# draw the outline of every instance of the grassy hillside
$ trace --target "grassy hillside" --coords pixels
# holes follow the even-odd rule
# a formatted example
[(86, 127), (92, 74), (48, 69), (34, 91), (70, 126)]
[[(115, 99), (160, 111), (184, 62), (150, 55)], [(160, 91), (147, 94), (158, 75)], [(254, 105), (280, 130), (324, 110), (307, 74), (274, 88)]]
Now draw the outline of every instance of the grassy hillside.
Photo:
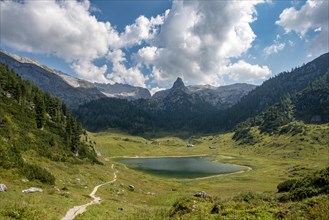
[(66, 169), (65, 174), (70, 175), (77, 171), (73, 164), (79, 164), (79, 172), (86, 166), (93, 166), (91, 165), (99, 162), (94, 151), (94, 143), (91, 142), (86, 133), (58, 99), (54, 99), (49, 95), (44, 93), (27, 81), (22, 80), (14, 73), (8, 70), (4, 65), (0, 65), (0, 183), (5, 184), (8, 188), (8, 192), (1, 193), (0, 214), (0, 219), (48, 219), (43, 217), (48, 215), (49, 210), (33, 209), (37, 202), (41, 208), (50, 204), (54, 207), (53, 201), (50, 194), (45, 197), (23, 195), (22, 190), (34, 186), (40, 187), (52, 194), (56, 192), (54, 188), (62, 184), (62, 177), (61, 172)]
[[(60, 219), (69, 208), (89, 202), (91, 199), (87, 196), (95, 185), (111, 180), (113, 176), (113, 170), (109, 167), (115, 163), (114, 169), (118, 171), (118, 178), (115, 183), (101, 187), (97, 193), (102, 199), (101, 204), (88, 207), (86, 212), (75, 219), (208, 219), (244, 219), (248, 217), (252, 219), (275, 219), (279, 218), (296, 219), (303, 217), (319, 219), (328, 212), (328, 194), (324, 193), (296, 201), (291, 199), (285, 200), (287, 192), (278, 193), (278, 184), (290, 179), (299, 179), (328, 167), (329, 125), (305, 125), (306, 133), (290, 134), (281, 134), (270, 135), (265, 133), (259, 134), (261, 140), (254, 145), (242, 144), (232, 140), (233, 133), (196, 136), (185, 139), (170, 136), (148, 139), (116, 131), (112, 131), (90, 134), (90, 138), (97, 143), (97, 148), (102, 155), (101, 159), (104, 165), (86, 163), (82, 164), (74, 164), (66, 162), (55, 162), (43, 157), (37, 157), (33, 151), (27, 151), (23, 155), (27, 162), (32, 162), (41, 167), (45, 167), (56, 177), (55, 186), (48, 186), (35, 181), (25, 183), (20, 180), (21, 176), (16, 173), (14, 169), (7, 170), (0, 167), (0, 180), (9, 186), (9, 190), (1, 195), (0, 208), (0, 219)], [(253, 169), (249, 172), (229, 174), (197, 179), (178, 179), (158, 177), (138, 171), (128, 169), (125, 165), (115, 162), (117, 157), (128, 156), (164, 156), (207, 155), (219, 161), (248, 166)], [(20, 190), (37, 185), (45, 189), (44, 193), (32, 194), (23, 194)], [(205, 198), (197, 198), (193, 195), (198, 191), (204, 191), (210, 196)], [(214, 206), (218, 206), (220, 213), (210, 214)], [(195, 147), (189, 148), (185, 147), (187, 142), (195, 143)], [(134, 192), (128, 189), (129, 184), (135, 186)], [(217, 149), (210, 149), (209, 146), (215, 146)]]
[[(318, 171), (328, 166), (329, 125), (305, 125), (307, 133), (294, 135), (290, 134), (274, 135), (260, 134), (261, 140), (257, 145), (242, 145), (237, 142), (232, 141), (232, 134), (195, 137), (189, 140), (196, 144), (194, 148), (186, 148), (187, 140), (169, 137), (148, 140), (140, 137), (128, 136), (121, 133), (99, 133), (94, 135), (103, 153), (108, 156), (107, 159), (124, 156), (138, 156), (209, 155), (223, 162), (239, 164), (252, 167), (252, 171), (244, 173), (225, 175), (202, 179), (187, 180), (165, 179), (154, 176), (146, 175), (140, 172), (131, 170), (122, 165), (117, 165), (119, 180), (118, 184), (104, 189), (100, 195), (104, 196), (105, 201), (99, 206), (90, 207), (90, 211), (82, 215), (80, 219), (88, 219), (92, 217), (99, 219), (105, 219), (111, 216), (120, 216), (124, 219), (157, 219), (162, 218), (193, 219), (243, 218), (247, 216), (252, 219), (257, 218), (277, 219), (280, 215), (286, 218), (299, 218), (306, 215), (314, 216), (317, 209), (321, 210), (325, 209), (328, 198), (327, 193), (300, 201), (281, 201), (277, 193), (277, 185), (285, 180), (301, 178), (310, 173)], [(119, 186), (119, 182), (125, 185), (133, 184), (139, 190), (156, 192), (156, 198), (139, 192), (128, 192), (120, 194), (121, 190), (127, 189)], [(196, 191), (206, 191), (212, 199), (200, 199), (193, 196)], [(217, 215), (210, 214), (215, 203), (220, 206), (221, 212)], [(179, 213), (178, 206), (185, 211)], [(209, 146), (216, 146), (216, 149), (209, 149)], [(124, 208), (124, 212), (118, 211), (118, 208)], [(198, 207), (193, 211), (193, 204)]]
[[(52, 97), (48, 94), (43, 93), (40, 89), (29, 82), (21, 79), (14, 73), (8, 70), (5, 65), (0, 65), (0, 107), (0, 136), (1, 150), (2, 154), (1, 161), (2, 166), (6, 168), (14, 167), (23, 162), (19, 160), (21, 152), (32, 150), (39, 155), (55, 161), (62, 161), (80, 159), (86, 158), (91, 161), (97, 162), (91, 144), (86, 142), (88, 138), (81, 126), (71, 114), (67, 111), (65, 106), (57, 99)], [(16, 165), (9, 163), (17, 163)]]
[[(93, 134), (104, 156), (108, 159), (125, 156), (141, 156), (208, 155), (222, 162), (232, 163), (252, 167), (251, 171), (243, 173), (216, 176), (209, 178), (195, 179), (191, 180), (167, 179), (149, 175), (141, 172), (128, 169), (123, 165), (117, 163), (116, 167), (119, 171), (117, 184), (102, 189), (100, 194), (104, 200), (100, 206), (95, 206), (77, 219), (106, 219), (110, 217), (121, 219), (220, 219), (224, 218), (251, 219), (259, 218), (264, 219), (291, 218), (296, 219), (307, 216), (311, 218), (320, 219), (328, 209), (328, 191), (303, 199), (296, 201), (289, 199), (282, 201), (285, 195), (276, 193), (278, 184), (290, 179), (299, 179), (315, 172), (327, 172), (321, 170), (329, 166), (328, 160), (329, 156), (329, 125), (305, 125), (307, 131), (303, 134), (288, 134), (276, 135), (260, 134), (261, 141), (255, 145), (242, 145), (238, 142), (232, 141), (232, 133), (217, 135), (194, 137), (184, 140), (174, 137), (165, 137), (153, 139), (144, 139), (140, 137), (130, 136), (123, 133), (107, 132)], [(205, 191), (210, 197), (204, 198), (197, 198), (193, 196), (196, 191)], [(221, 211), (217, 214), (210, 214), (215, 205), (219, 206)], [(130, 192), (125, 186), (132, 184), (136, 187), (136, 192)], [(187, 140), (196, 144), (194, 148), (186, 148)], [(155, 192), (156, 196), (147, 195), (142, 192)], [(209, 146), (216, 146), (216, 149), (210, 149)], [(324, 186), (329, 184), (327, 179)], [(122, 207), (124, 211), (117, 210)]]

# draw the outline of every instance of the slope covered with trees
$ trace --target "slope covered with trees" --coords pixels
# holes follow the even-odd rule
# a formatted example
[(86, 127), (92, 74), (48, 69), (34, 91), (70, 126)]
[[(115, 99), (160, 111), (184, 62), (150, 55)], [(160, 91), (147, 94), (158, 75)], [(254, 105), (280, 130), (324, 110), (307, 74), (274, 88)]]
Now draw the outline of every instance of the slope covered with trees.
[(0, 162), (0, 166), (6, 169), (15, 168), (25, 175), (30, 179), (37, 179), (45, 183), (54, 184), (55, 179), (47, 170), (35, 165), (26, 163), (22, 158), (22, 154), (27, 151), (34, 151), (40, 156), (48, 158), (54, 161), (78, 161), (85, 158), (91, 162), (98, 162), (95, 154), (93, 150), (93, 146), (85, 141), (87, 138), (84, 134), (82, 127), (77, 121), (66, 109), (59, 99), (53, 98), (48, 94), (43, 93), (40, 89), (29, 82), (21, 79), (14, 73), (8, 70), (6, 66), (0, 64)]
[(141, 134), (145, 132), (173, 131), (186, 130), (190, 131), (197, 130), (197, 126), (193, 124), (196, 118), (203, 118), (205, 114), (210, 114), (216, 110), (209, 103), (202, 102), (195, 104), (184, 98), (179, 97), (174, 100), (165, 100), (162, 104), (157, 100), (146, 100), (142, 99), (133, 101), (129, 101), (121, 99), (107, 98), (96, 100), (80, 106), (74, 113), (78, 120), (83, 124), (86, 129), (93, 131), (98, 131), (105, 130), (109, 128), (118, 128), (128, 131), (133, 134)]
[(303, 123), (310, 123), (321, 124), (329, 122), (329, 73), (327, 73), (320, 78), (312, 82), (303, 90), (293, 95), (285, 96), (277, 103), (269, 107), (257, 116), (250, 118), (244, 122), (240, 123), (236, 128), (234, 138), (235, 140), (239, 140), (243, 143), (253, 143), (258, 140), (254, 133), (255, 129), (262, 133), (273, 134), (277, 134), (291, 132), (294, 134), (304, 132), (304, 127)]
[[(211, 116), (212, 118), (207, 120), (209, 129), (211, 130), (218, 129), (233, 129), (237, 124), (257, 115), (269, 107), (278, 102), (285, 97), (288, 97), (302, 91), (308, 86), (313, 84), (313, 81), (317, 80), (329, 72), (329, 53), (326, 53), (312, 61), (298, 68), (294, 68), (289, 72), (283, 72), (272, 78), (271, 78), (242, 98), (239, 103), (238, 103), (231, 108)], [(319, 103), (321, 107), (325, 103)]]

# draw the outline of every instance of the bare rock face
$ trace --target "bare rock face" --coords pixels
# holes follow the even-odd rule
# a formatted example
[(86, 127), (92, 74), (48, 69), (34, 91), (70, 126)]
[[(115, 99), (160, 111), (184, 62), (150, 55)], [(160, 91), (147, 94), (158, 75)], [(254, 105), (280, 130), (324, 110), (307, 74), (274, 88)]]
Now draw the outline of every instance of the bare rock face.
[(102, 92), (105, 96), (109, 97), (125, 99), (129, 100), (144, 99), (150, 99), (151, 95), (148, 89), (140, 87), (133, 86), (126, 84), (114, 83), (116, 84), (102, 84), (96, 83), (95, 85), (97, 86), (98, 90)]
[(31, 187), (31, 188), (24, 190), (21, 191), (24, 193), (32, 193), (39, 192), (43, 192), (43, 190), (39, 188), (35, 187)]
[(204, 101), (220, 109), (225, 109), (230, 107), (237, 103), (242, 97), (246, 95), (251, 91), (257, 87), (254, 85), (243, 83), (237, 83), (235, 84), (222, 86), (218, 87), (214, 87), (209, 85), (201, 85), (189, 86), (187, 87), (189, 91), (192, 95), (197, 96)]
[(7, 186), (6, 185), (1, 183), (0, 186), (0, 192), (4, 192), (7, 191)]

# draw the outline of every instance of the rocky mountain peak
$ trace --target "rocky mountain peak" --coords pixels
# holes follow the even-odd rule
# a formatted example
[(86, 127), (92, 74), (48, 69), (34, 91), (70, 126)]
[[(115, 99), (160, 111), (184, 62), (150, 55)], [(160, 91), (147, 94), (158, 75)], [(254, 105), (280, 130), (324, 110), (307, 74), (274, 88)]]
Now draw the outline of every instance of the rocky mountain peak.
[(172, 88), (175, 89), (179, 89), (186, 88), (183, 81), (179, 76), (174, 83)]

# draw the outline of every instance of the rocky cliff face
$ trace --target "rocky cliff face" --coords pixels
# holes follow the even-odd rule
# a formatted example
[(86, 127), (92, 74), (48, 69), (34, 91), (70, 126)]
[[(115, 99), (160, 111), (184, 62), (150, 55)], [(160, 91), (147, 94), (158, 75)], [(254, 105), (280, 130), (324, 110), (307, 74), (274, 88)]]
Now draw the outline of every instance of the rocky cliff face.
[(242, 97), (246, 95), (251, 91), (257, 87), (254, 85), (242, 83), (236, 83), (238, 84), (226, 85), (227, 86), (213, 87), (208, 85), (204, 86), (189, 86), (188, 88), (190, 92), (191, 93), (199, 97), (206, 102), (211, 104), (211, 105), (221, 109), (224, 109), (232, 106), (238, 102)]

